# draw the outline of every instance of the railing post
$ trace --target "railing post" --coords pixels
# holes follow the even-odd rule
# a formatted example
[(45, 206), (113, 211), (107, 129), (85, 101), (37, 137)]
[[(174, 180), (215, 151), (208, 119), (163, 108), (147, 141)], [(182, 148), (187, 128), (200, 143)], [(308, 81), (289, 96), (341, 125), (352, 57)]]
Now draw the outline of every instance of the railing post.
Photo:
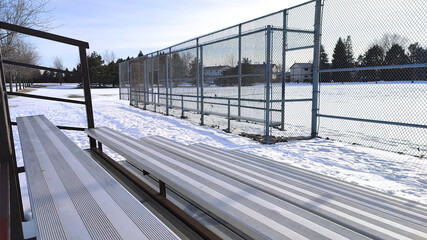
[(230, 106), (230, 99), (228, 99), (228, 112), (227, 116), (228, 122), (227, 132), (231, 133), (230, 132), (230, 117), (231, 119), (230, 114), (231, 116), (230, 111), (231, 111)]
[(316, 0), (315, 13), (314, 36), (314, 45), (313, 68), (313, 79), (312, 112), (312, 118), (311, 133), (311, 137), (313, 138), (317, 137), (318, 132), (317, 131), (318, 110), (319, 87), (319, 77), (320, 79), (319, 70), (320, 57), (321, 35), (321, 11), (322, 5), (321, 0)]
[(197, 108), (195, 109), (199, 110), (199, 89), (200, 85), (198, 80), (199, 72), (199, 38), (197, 38), (196, 41), (196, 82), (197, 94), (196, 93)]
[(265, 144), (269, 144), (270, 140), (270, 95), (271, 69), (270, 65), (271, 57), (271, 25), (267, 25), (266, 50), (266, 76), (265, 103)]
[[(84, 88), (84, 94), (86, 110), (88, 128), (95, 128), (93, 114), (92, 101), (90, 87), (90, 81), (88, 67), (87, 57), (86, 52), (86, 48), (81, 46), (79, 48), (80, 61), (81, 63), (82, 77)], [(96, 142), (94, 138), (89, 137), (90, 147), (92, 149), (96, 148)]]
[(166, 55), (165, 66), (166, 70), (165, 77), (165, 85), (166, 101), (166, 115), (169, 115), (169, 97), (168, 93), (169, 79), (168, 80), (169, 70), (168, 65), (169, 57), (170, 53), (169, 53), (167, 54)]
[(200, 125), (204, 125), (204, 83), (203, 60), (203, 46), (201, 46), (200, 49), (200, 57), (201, 67), (200, 86), (201, 94), (200, 92), (201, 100), (201, 105), (200, 112), (201, 116), (200, 121)]
[[(238, 118), (239, 116), (238, 121), (240, 121), (241, 111), (241, 91), (242, 79), (241, 74), (242, 76), (241, 53), (242, 49), (241, 48), (242, 41), (241, 36), (242, 26), (243, 25), (239, 24), (239, 28), (238, 47)], [(233, 65), (232, 67), (234, 67)]]
[(184, 113), (184, 97), (185, 96), (181, 95), (181, 118), (185, 118)]
[(283, 33), (282, 54), (282, 89), (281, 96), (282, 100), (281, 111), (281, 130), (284, 131), (285, 129), (285, 87), (286, 75), (285, 77), (286, 71), (286, 59), (287, 39), (287, 28), (288, 14), (288, 10), (285, 9), (283, 13)]
[(23, 237), (21, 221), (24, 219), (22, 207), (21, 194), (19, 186), (19, 180), (17, 170), (16, 159), (12, 129), (7, 94), (5, 74), (3, 66), (2, 54), (0, 49), (0, 119), (0, 193), (1, 197), (0, 212), (0, 218), (1, 222), (0, 227), (0, 239), (22, 239)]

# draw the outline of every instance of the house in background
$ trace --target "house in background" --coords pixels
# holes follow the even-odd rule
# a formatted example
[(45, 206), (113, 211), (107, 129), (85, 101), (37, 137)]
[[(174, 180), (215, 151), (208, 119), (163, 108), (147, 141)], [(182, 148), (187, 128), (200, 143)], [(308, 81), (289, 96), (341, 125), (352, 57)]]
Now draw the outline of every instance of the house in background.
[(312, 82), (313, 78), (313, 67), (312, 63), (294, 63), (290, 68), (290, 81), (293, 82)]
[[(264, 63), (262, 64), (252, 64), (252, 66), (254, 69), (255, 73), (259, 74), (267, 72), (266, 71), (266, 64)], [(274, 73), (278, 73), (278, 68), (276, 64), (271, 64), (271, 72)], [(271, 76), (273, 83), (277, 78), (277, 74), (272, 74), (272, 76)]]
[(203, 68), (204, 74), (204, 82), (206, 85), (210, 85), (214, 84), (214, 80), (218, 77), (222, 76), (223, 71), (225, 71), (231, 68), (230, 66), (209, 66)]

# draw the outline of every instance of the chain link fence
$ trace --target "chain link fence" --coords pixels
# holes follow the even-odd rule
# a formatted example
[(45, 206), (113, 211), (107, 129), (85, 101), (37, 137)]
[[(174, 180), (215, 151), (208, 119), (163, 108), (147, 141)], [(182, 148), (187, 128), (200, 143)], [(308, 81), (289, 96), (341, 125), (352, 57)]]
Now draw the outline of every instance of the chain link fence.
[(427, 3), (423, 0), (413, 0), (409, 5), (397, 0), (384, 1), (314, 0), (175, 45), (120, 64), (120, 98), (130, 100), (131, 105), (145, 109), (185, 118), (230, 132), (246, 135), (268, 143), (296, 139), (305, 139), (317, 136), (421, 157), (427, 153), (427, 44), (425, 26), (427, 15)]

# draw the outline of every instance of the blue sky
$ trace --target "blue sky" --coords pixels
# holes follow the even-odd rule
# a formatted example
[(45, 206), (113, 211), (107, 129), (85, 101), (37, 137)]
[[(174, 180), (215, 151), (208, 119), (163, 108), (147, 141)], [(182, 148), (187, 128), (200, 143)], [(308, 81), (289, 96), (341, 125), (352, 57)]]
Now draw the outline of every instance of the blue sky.
[[(159, 0), (155, 1), (141, 0), (130, 0), (116, 1), (112, 0), (96, 1), (75, 0), (71, 1), (59, 0), (51, 0), (49, 7), (53, 16), (55, 27), (50, 32), (90, 42), (88, 53), (95, 51), (102, 55), (105, 50), (113, 51), (119, 59), (129, 56), (136, 56), (140, 49), (145, 54), (214, 31), (274, 12), (305, 2), (306, 0), (195, 0)], [(355, 54), (355, 58), (366, 51), (370, 46), (385, 34), (399, 34), (408, 40), (407, 44), (418, 42), (427, 48), (427, 33), (424, 22), (427, 18), (427, 7), (426, 0), (362, 0), (358, 1), (350, 0), (325, 0), (322, 35), (322, 42), (331, 61), (333, 49), (338, 38), (351, 35)], [(39, 64), (51, 67), (54, 56), (62, 57), (65, 67), (72, 69), (78, 62), (77, 48), (46, 41), (28, 39), (33, 42), (42, 57)], [(301, 9), (290, 15), (291, 25), (312, 25), (312, 21), (306, 17), (312, 13), (311, 9)], [(312, 54), (311, 50), (292, 52), (287, 63), (310, 61)], [(226, 64), (228, 60), (217, 61), (217, 64)], [(297, 37), (293, 42), (297, 44), (302, 40)]]
[[(305, 2), (305, 0), (268, 0), (264, 1), (254, 0), (236, 0), (232, 1), (220, 0), (182, 0), (176, 1), (166, 0), (150, 1), (146, 0), (140, 1), (135, 0), (117, 1), (110, 0), (96, 1), (72, 0), (74, 1), (52, 0), (49, 5), (52, 10), (51, 14), (53, 15), (55, 28), (50, 32), (86, 41), (90, 44), (89, 52), (96, 51), (101, 54), (107, 49), (114, 52), (119, 57), (136, 56), (140, 49), (145, 53), (160, 49), (191, 38), (223, 28)], [(48, 41), (30, 40), (36, 45), (41, 57), (40, 64), (51, 67), (54, 56), (59, 56), (63, 59), (65, 67), (72, 68), (78, 63), (77, 49)]]

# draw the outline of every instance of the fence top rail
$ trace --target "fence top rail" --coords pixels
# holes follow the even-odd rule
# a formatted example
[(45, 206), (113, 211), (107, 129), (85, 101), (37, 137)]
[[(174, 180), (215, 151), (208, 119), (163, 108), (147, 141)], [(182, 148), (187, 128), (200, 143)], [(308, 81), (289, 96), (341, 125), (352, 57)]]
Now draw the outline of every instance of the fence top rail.
[(161, 51), (164, 51), (170, 48), (173, 48), (180, 45), (193, 41), (198, 41), (198, 39), (206, 37), (224, 31), (250, 23), (267, 17), (297, 8), (314, 2), (317, 0), (311, 0), (306, 2), (305, 2), (298, 5), (277, 11), (266, 15), (249, 20), (244, 22), (227, 27), (216, 31), (212, 32), (181, 42), (178, 43), (162, 49), (163, 50), (158, 50), (151, 52), (145, 55), (152, 55), (157, 53)]
[(82, 41), (62, 36), (42, 31), (28, 28), (0, 21), (0, 29), (2, 29), (16, 32), (28, 35), (45, 39), (63, 43), (65, 44), (72, 45), (80, 47), (83, 47), (87, 49), (89, 48), (89, 43), (87, 42)]

